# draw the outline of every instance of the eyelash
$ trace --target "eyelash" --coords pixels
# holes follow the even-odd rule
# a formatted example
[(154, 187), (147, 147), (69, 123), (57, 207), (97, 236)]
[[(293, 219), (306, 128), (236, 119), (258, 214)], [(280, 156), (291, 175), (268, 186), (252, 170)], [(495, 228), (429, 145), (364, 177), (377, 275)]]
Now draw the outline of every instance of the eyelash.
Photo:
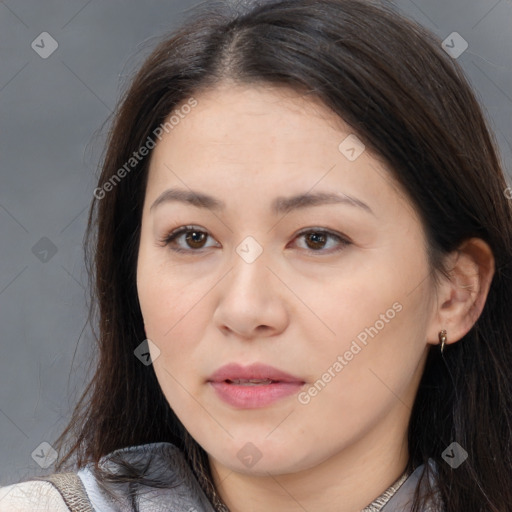
[[(324, 235), (328, 237), (336, 239), (340, 243), (341, 247), (333, 250), (326, 251), (322, 249), (315, 250), (313, 249), (303, 249), (312, 253), (316, 253), (321, 255), (321, 253), (328, 254), (337, 253), (352, 243), (346, 237), (328, 230), (322, 229), (309, 228), (298, 233), (295, 238), (306, 235), (311, 233)], [(194, 226), (183, 226), (174, 230), (161, 239), (159, 241), (161, 246), (168, 246), (179, 237), (184, 234), (191, 232), (201, 233), (206, 235), (211, 238), (208, 233)], [(195, 249), (184, 249), (177, 247), (170, 247), (171, 250), (178, 253), (201, 253), (205, 248)]]

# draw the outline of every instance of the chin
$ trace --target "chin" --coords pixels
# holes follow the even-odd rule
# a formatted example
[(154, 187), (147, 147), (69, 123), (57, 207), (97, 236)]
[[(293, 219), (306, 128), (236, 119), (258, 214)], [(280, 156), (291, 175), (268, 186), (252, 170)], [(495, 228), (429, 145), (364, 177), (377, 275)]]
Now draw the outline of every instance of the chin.
[(323, 462), (317, 446), (306, 447), (302, 444), (299, 451), (296, 443), (285, 445), (272, 442), (262, 436), (260, 441), (250, 441), (255, 437), (245, 437), (245, 442), (236, 441), (236, 447), (232, 441), (227, 445), (219, 446), (218, 442), (212, 450), (206, 445), (207, 452), (215, 459), (230, 470), (239, 473), (256, 476), (262, 476), (287, 474), (307, 470)]

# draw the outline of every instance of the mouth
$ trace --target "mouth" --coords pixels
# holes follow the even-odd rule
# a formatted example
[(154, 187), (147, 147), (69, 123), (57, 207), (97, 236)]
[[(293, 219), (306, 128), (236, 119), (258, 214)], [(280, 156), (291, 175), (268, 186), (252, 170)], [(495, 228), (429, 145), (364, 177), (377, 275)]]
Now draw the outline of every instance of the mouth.
[(226, 379), (225, 383), (226, 382), (230, 384), (242, 385), (247, 386), (262, 385), (266, 385), (274, 383), (279, 382), (279, 381), (268, 379), (253, 379), (247, 380), (241, 379), (229, 380), (231, 379)]
[(243, 366), (236, 364), (228, 364), (216, 371), (207, 381), (215, 391), (218, 397), (224, 402), (234, 407), (245, 409), (265, 407), (279, 400), (294, 394), (305, 384), (304, 380), (270, 366), (261, 364), (255, 364), (247, 366)]

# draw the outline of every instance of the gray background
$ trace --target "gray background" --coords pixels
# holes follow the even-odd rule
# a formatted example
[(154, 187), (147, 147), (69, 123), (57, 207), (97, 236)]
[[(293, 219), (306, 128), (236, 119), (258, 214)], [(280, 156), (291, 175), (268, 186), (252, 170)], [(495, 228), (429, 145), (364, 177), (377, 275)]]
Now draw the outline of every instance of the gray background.
[[(90, 332), (86, 325), (85, 284), (82, 245), (88, 207), (91, 200), (105, 133), (99, 131), (115, 106), (121, 87), (151, 49), (155, 39), (178, 25), (186, 11), (198, 2), (183, 0), (142, 2), (113, 0), (4, 0), (0, 5), (0, 316), (1, 342), (0, 377), (0, 485), (6, 485), (31, 475), (44, 473), (31, 454), (41, 453), (40, 443), (54, 441), (70, 416), (71, 408), (86, 383), (87, 366), (93, 355)], [(396, 0), (395, 5), (443, 39), (457, 31), (470, 45), (458, 58), (485, 108), (501, 149), (503, 161), (509, 177), (512, 169), (512, 72), (510, 58), (512, 48), (512, 0)], [(46, 31), (59, 43), (56, 51), (44, 60), (30, 45), (33, 41), (42, 46), (39, 34)], [(48, 51), (50, 40), (46, 39), (40, 52)]]

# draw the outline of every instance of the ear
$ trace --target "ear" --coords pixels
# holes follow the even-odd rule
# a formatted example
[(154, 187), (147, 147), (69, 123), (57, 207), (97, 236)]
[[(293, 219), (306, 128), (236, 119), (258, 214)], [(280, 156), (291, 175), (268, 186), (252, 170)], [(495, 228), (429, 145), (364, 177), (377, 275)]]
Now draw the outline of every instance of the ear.
[(448, 271), (448, 277), (442, 276), (437, 291), (437, 299), (434, 317), (428, 332), (428, 343), (435, 345), (439, 343), (438, 332), (444, 329), (447, 331), (447, 344), (454, 343), (466, 335), (476, 322), (484, 307), (495, 270), (495, 260), (491, 249), (487, 243), (478, 238), (471, 238), (462, 243), (460, 247), (446, 257), (445, 266)]

